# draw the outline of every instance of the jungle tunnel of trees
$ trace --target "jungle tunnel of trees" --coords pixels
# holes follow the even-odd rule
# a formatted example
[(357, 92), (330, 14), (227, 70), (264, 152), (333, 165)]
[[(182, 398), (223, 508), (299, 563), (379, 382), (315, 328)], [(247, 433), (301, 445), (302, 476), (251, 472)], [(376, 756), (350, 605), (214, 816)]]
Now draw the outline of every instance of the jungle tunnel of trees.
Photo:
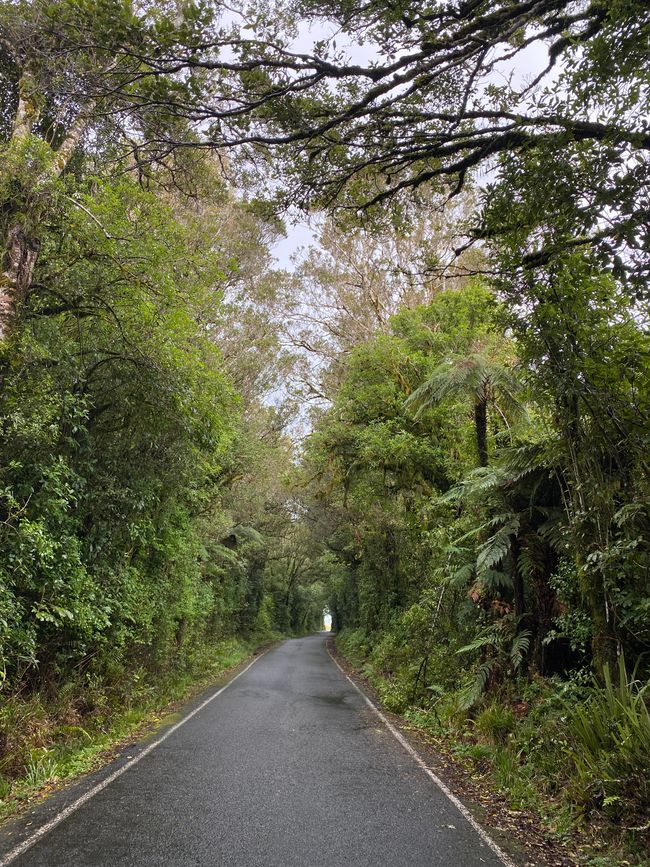
[[(42, 719), (84, 721), (174, 672), (198, 670), (216, 642), (300, 634), (321, 628), (326, 607), (348, 653), (365, 662), (391, 709), (422, 713), (443, 729), (482, 719), (489, 732), (542, 731), (536, 752), (561, 770), (555, 790), (548, 769), (537, 769), (551, 795), (570, 778), (572, 800), (642, 841), (650, 802), (650, 723), (644, 698), (650, 662), (650, 398), (648, 320), (648, 7), (636, 0), (400, 2), (290, 2), (286, 4), (99, 0), (0, 1), (0, 190), (3, 272), (0, 282), (0, 679), (0, 795), (32, 761), (25, 706), (41, 702)], [(318, 238), (286, 269), (272, 254), (297, 212), (317, 214)], [(567, 747), (554, 753), (545, 718), (564, 727)]]

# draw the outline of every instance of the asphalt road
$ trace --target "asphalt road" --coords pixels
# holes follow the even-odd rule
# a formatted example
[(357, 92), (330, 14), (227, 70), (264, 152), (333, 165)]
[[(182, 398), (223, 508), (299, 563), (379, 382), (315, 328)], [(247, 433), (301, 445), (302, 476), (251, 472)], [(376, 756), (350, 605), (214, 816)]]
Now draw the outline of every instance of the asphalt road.
[[(376, 716), (327, 655), (323, 635), (285, 642), (262, 657), (231, 686), (11, 863), (17, 867), (164, 867), (223, 865), (235, 867), (290, 867), (403, 865), (407, 867), (482, 867), (502, 864), (491, 849)], [(53, 818), (68, 794), (56, 799), (13, 839), (26, 839), (44, 818)], [(12, 841), (4, 840), (5, 852)]]

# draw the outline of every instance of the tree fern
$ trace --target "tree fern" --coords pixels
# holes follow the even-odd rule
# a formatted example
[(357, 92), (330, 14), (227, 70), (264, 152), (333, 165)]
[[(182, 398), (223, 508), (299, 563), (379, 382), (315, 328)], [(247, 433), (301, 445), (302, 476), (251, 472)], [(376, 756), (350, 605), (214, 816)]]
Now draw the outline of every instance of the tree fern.
[(509, 554), (511, 546), (511, 537), (517, 534), (520, 524), (520, 518), (516, 515), (512, 515), (509, 520), (498, 529), (481, 547), (478, 554), (476, 562), (477, 573), (481, 574), (484, 571), (497, 565)]

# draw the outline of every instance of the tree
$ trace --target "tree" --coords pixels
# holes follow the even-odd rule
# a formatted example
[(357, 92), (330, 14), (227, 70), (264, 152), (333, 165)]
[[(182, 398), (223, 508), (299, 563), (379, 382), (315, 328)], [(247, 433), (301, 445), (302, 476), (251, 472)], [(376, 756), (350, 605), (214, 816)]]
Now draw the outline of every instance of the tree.
[[(639, 120), (648, 114), (642, 79), (649, 17), (644, 4), (535, 0), (529, 3), (448, 2), (429, 12), (407, 2), (398, 12), (385, 4), (314, 7), (307, 3), (270, 17), (243, 8), (226, 16), (213, 4), (144, 3), (134, 8), (109, 0), (101, 4), (26, 0), (2, 5), (0, 24), (5, 60), (1, 71), (6, 145), (4, 178), (13, 190), (4, 210), (4, 274), (0, 310), (6, 331), (31, 282), (39, 244), (37, 228), (48, 202), (48, 183), (64, 171), (82, 143), (100, 160), (125, 161), (144, 178), (153, 163), (168, 166), (170, 184), (183, 183), (196, 148), (237, 149), (245, 167), (267, 177), (277, 192), (277, 170), (270, 170), (269, 154), (288, 185), (287, 200), (307, 208), (342, 205), (356, 211), (393, 199), (407, 215), (414, 200), (400, 194), (449, 195), (461, 190), (471, 171), (507, 154), (554, 163), (566, 152), (599, 172), (602, 181), (595, 184), (590, 170), (565, 175), (582, 215), (582, 234), (562, 243), (591, 247), (606, 256), (616, 249), (620, 269), (641, 281), (646, 268), (640, 202), (647, 175), (648, 132)], [(376, 58), (365, 65), (350, 61), (333, 40), (322, 39), (311, 53), (291, 50), (297, 17), (325, 16), (354, 40), (364, 35), (376, 48)], [(533, 82), (494, 85), (493, 76), (533, 45), (546, 45), (548, 62)], [(474, 241), (513, 229), (513, 222), (488, 225), (481, 219), (470, 229)], [(558, 84), (546, 77), (560, 69)]]
[(342, 380), (331, 408), (322, 415), (307, 443), (304, 460), (307, 479), (308, 515), (319, 538), (337, 560), (347, 568), (349, 581), (340, 583), (340, 567), (332, 571), (338, 585), (330, 602), (340, 624), (359, 625), (369, 631), (384, 629), (394, 612), (415, 603), (431, 568), (438, 512), (437, 497), (450, 489), (462, 473), (476, 464), (472, 454), (472, 428), (464, 408), (432, 405), (416, 416), (405, 408), (405, 400), (451, 352), (466, 352), (490, 331), (494, 305), (490, 291), (476, 281), (456, 290), (441, 291), (428, 306), (400, 312), (391, 322), (391, 334), (378, 334), (349, 354)]
[[(196, 77), (157, 76), (152, 83), (134, 52), (145, 51), (155, 54), (162, 46), (184, 41), (187, 45), (204, 33), (210, 16), (202, 15), (198, 6), (145, 2), (136, 7), (114, 0), (94, 2), (25, 0), (0, 3), (0, 90), (3, 98), (0, 119), (0, 137), (3, 168), (0, 177), (0, 246), (3, 252), (3, 273), (0, 282), (0, 339), (5, 339), (30, 290), (42, 240), (40, 230), (63, 191), (57, 182), (67, 172), (78, 170), (81, 150), (98, 166), (114, 163), (132, 147), (138, 152), (142, 180), (148, 166), (165, 160), (156, 142), (176, 129), (179, 139), (188, 144), (191, 138), (189, 127), (163, 108), (171, 92), (176, 100), (198, 87)], [(167, 185), (191, 184), (193, 159), (181, 157), (167, 161)]]
[(467, 194), (452, 207), (442, 210), (429, 203), (407, 221), (362, 228), (354, 225), (342, 225), (332, 218), (324, 220), (317, 244), (298, 257), (294, 279), (287, 283), (286, 318), (286, 339), (295, 347), (300, 361), (298, 388), (301, 395), (322, 405), (332, 398), (344, 374), (346, 361), (356, 346), (390, 330), (391, 319), (396, 313), (430, 303), (441, 289), (467, 283), (466, 270), (480, 265), (479, 257), (466, 254), (462, 262), (452, 263), (454, 242), (462, 233), (462, 224), (474, 202)]
[[(629, 274), (644, 274), (643, 222), (638, 211), (647, 177), (648, 131), (642, 120), (649, 113), (644, 79), (649, 19), (646, 3), (551, 0), (468, 2), (444, 2), (424, 11), (418, 3), (339, 4), (302, 2), (270, 16), (242, 5), (229, 27), (203, 22), (204, 33), (188, 47), (177, 39), (130, 48), (129, 55), (140, 63), (136, 80), (148, 83), (181, 74), (193, 77), (194, 89), (165, 99), (167, 115), (206, 126), (206, 146), (237, 147), (247, 166), (267, 172), (272, 157), (271, 187), (279, 176), (290, 186), (285, 200), (308, 209), (343, 206), (355, 212), (392, 200), (408, 212), (413, 199), (401, 193), (454, 195), (475, 170), (492, 166), (500, 155), (513, 154), (535, 160), (539, 154), (561, 161), (565, 151), (581, 154), (584, 166), (609, 167), (606, 183), (592, 184), (588, 172), (567, 177), (583, 207), (584, 233), (570, 243), (602, 250), (612, 246), (641, 258), (620, 256)], [(311, 52), (292, 48), (297, 20), (326, 20), (352, 43), (349, 52), (337, 45), (335, 37), (318, 40)], [(547, 55), (531, 80), (508, 74), (534, 45)], [(366, 42), (374, 48), (373, 59), (359, 63), (353, 57), (356, 42)], [(176, 131), (161, 136), (170, 150), (187, 144)], [(472, 232), (475, 239), (498, 231), (479, 220)]]
[[(473, 583), (469, 593), (476, 603), (492, 607), (497, 624), (504, 618), (512, 637), (522, 632), (533, 638), (532, 660), (537, 673), (546, 674), (565, 663), (561, 656), (567, 647), (549, 640), (559, 602), (551, 582), (565, 549), (566, 513), (562, 507), (562, 499), (557, 470), (550, 465), (550, 444), (540, 437), (539, 442), (520, 440), (516, 446), (499, 450), (496, 464), (470, 472), (445, 497), (460, 509), (469, 510), (472, 517), (470, 531), (462, 524), (450, 547), (451, 561), (457, 578), (464, 578), (470, 573)], [(475, 545), (466, 545), (469, 539), (475, 540)]]
[(423, 410), (450, 397), (463, 396), (469, 397), (473, 405), (475, 435), (479, 466), (486, 467), (488, 463), (488, 410), (491, 405), (504, 420), (521, 412), (523, 408), (517, 397), (521, 387), (511, 369), (484, 350), (468, 356), (447, 360), (435, 368), (430, 378), (416, 389), (407, 399), (406, 405), (414, 408), (417, 414), (421, 414)]
[[(644, 518), (638, 526), (632, 518), (624, 529), (617, 517), (620, 509), (635, 511), (647, 496), (647, 418), (646, 367), (648, 306), (644, 287), (627, 279), (632, 268), (640, 278), (643, 272), (643, 253), (622, 264), (615, 248), (605, 240), (599, 250), (587, 252), (581, 244), (596, 198), (579, 194), (583, 181), (612, 193), (607, 162), (591, 165), (577, 145), (556, 158), (549, 152), (507, 158), (498, 180), (489, 191), (488, 224), (511, 227), (491, 241), (491, 255), (500, 296), (504, 299), (504, 324), (513, 331), (524, 370), (537, 400), (550, 407), (558, 442), (554, 464), (561, 469), (561, 481), (578, 576), (593, 626), (592, 650), (597, 670), (613, 660), (621, 645), (621, 627), (630, 615), (619, 612), (617, 600), (629, 599), (628, 590), (645, 571)], [(632, 198), (627, 203), (631, 232), (638, 215)], [(641, 231), (636, 240), (645, 245)], [(576, 174), (583, 180), (573, 184)]]
[(219, 366), (218, 353), (198, 327), (200, 312), (216, 302), (212, 287), (219, 274), (218, 261), (197, 250), (201, 228), (175, 220), (168, 206), (126, 179), (111, 183), (94, 181), (92, 195), (80, 183), (74, 203), (63, 199), (41, 231), (41, 253), (35, 265), (33, 288), (22, 309), (24, 326), (5, 349), (4, 387), (0, 401), (3, 435), (1, 451), (3, 556), (0, 562), (4, 620), (9, 623), (2, 654), (12, 661), (10, 684), (53, 680), (95, 655), (98, 668), (105, 663), (102, 646), (112, 646), (116, 666), (124, 650), (151, 641), (152, 656), (182, 645), (181, 637), (200, 619), (201, 580), (195, 515), (210, 501), (229, 444), (235, 408), (234, 395)]

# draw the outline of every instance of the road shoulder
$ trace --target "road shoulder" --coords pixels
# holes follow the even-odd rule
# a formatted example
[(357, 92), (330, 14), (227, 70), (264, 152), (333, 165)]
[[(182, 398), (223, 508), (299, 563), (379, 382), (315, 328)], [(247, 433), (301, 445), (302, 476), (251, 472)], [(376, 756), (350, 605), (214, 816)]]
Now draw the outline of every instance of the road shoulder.
[(96, 766), (92, 771), (53, 784), (46, 790), (39, 791), (16, 813), (0, 824), (0, 867), (12, 862), (17, 855), (11, 854), (44, 829), (49, 830), (78, 805), (83, 803), (127, 770), (234, 681), (262, 656), (280, 642), (275, 641), (260, 646), (247, 658), (222, 672), (208, 684), (200, 682), (193, 694), (164, 706), (145, 720), (125, 738), (119, 740), (96, 756)]
[(333, 635), (327, 642), (327, 650), (341, 669), (397, 730), (433, 773), (465, 807), (474, 819), (518, 867), (576, 867), (578, 863), (568, 850), (549, 838), (534, 815), (525, 811), (511, 810), (503, 796), (490, 789), (486, 782), (475, 776), (449, 753), (443, 752), (439, 743), (435, 743), (425, 732), (383, 707), (376, 691), (369, 682), (338, 649)]

